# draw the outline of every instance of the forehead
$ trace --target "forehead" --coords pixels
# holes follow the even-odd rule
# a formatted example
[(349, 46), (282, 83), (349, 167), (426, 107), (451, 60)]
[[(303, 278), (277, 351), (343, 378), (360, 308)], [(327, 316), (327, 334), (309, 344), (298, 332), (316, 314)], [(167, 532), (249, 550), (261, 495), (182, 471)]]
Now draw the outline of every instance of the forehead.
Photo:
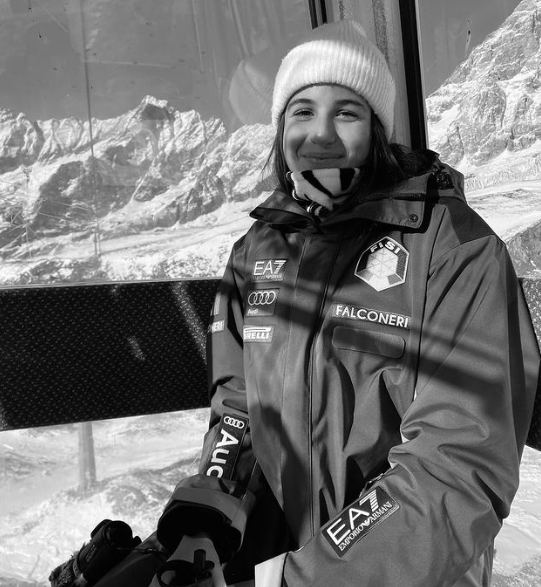
[(367, 102), (363, 97), (347, 87), (335, 84), (318, 84), (306, 87), (300, 90), (293, 95), (288, 102), (288, 106), (293, 103), (305, 101), (316, 103), (324, 103), (345, 102), (356, 103), (369, 109), (370, 108)]

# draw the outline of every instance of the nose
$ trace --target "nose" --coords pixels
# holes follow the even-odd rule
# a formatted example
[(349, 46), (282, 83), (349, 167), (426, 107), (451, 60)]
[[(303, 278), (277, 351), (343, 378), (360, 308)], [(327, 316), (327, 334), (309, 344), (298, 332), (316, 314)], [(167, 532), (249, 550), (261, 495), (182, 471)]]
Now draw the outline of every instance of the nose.
[(313, 121), (311, 132), (311, 138), (314, 143), (322, 145), (331, 144), (335, 142), (337, 134), (335, 129), (334, 120), (332, 116), (321, 115), (316, 117)]

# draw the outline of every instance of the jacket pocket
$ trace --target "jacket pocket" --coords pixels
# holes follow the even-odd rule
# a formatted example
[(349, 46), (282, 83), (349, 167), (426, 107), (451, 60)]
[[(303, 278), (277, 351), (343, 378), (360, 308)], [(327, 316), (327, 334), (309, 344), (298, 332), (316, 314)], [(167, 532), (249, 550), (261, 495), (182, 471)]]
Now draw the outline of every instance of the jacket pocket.
[(400, 336), (370, 330), (360, 329), (356, 329), (340, 326), (336, 326), (333, 332), (332, 343), (335, 348), (375, 354), (397, 359), (401, 357), (404, 353), (406, 341)]

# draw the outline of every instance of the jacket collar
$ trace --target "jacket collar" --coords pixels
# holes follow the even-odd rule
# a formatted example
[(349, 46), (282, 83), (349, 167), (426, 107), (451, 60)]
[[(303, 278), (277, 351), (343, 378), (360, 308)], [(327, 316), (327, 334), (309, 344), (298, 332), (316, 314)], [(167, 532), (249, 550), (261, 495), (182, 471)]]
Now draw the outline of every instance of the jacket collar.
[(320, 221), (316, 220), (296, 201), (289, 195), (277, 190), (251, 213), (251, 217), (284, 229), (316, 231), (326, 231), (353, 220), (366, 220), (411, 229), (418, 229), (424, 222), (427, 201), (442, 197), (452, 197), (465, 201), (462, 174), (437, 160), (429, 172), (408, 179), (389, 190), (371, 193), (343, 211), (339, 210)]

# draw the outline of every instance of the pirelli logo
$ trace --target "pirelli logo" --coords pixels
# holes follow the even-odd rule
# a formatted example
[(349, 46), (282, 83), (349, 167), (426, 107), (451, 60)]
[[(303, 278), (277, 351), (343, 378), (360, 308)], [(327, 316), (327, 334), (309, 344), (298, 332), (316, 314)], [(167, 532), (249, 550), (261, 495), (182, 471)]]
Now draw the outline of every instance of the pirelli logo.
[(244, 342), (257, 342), (261, 343), (272, 342), (274, 330), (274, 326), (244, 326), (243, 331), (243, 338)]
[(231, 480), (243, 440), (247, 430), (249, 421), (248, 419), (232, 413), (225, 413), (222, 417), (219, 426), (217, 435), (210, 449), (208, 458), (204, 469), (204, 473), (209, 476), (214, 476)]
[(337, 555), (342, 558), (349, 550), (353, 546), (377, 525), (399, 509), (399, 505), (380, 487), (376, 487), (357, 502), (347, 508), (323, 528), (323, 534)]
[(349, 320), (370, 322), (392, 326), (405, 329), (410, 329), (410, 317), (396, 313), (377, 310), (358, 306), (336, 303), (331, 306), (332, 317), (349, 319)]

